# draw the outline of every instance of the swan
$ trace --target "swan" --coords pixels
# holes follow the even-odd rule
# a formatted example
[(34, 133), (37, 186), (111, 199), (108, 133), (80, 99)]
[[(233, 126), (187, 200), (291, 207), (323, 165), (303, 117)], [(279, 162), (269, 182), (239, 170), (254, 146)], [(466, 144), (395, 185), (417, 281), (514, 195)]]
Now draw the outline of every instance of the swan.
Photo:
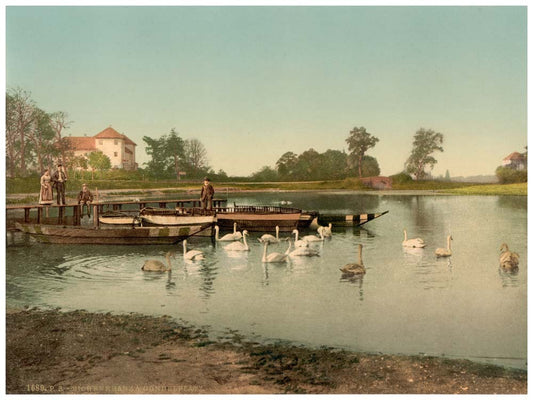
[(141, 268), (141, 270), (145, 271), (158, 272), (162, 272), (171, 271), (171, 267), (170, 256), (174, 257), (174, 253), (169, 251), (166, 254), (167, 265), (158, 260), (146, 260)]
[[(289, 252), (289, 256), (293, 257), (296, 256), (306, 256), (310, 257), (315, 256), (319, 256), (319, 254), (318, 250), (312, 249), (307, 246), (303, 246), (305, 247), (296, 247), (296, 249), (290, 252)], [(290, 251), (291, 247), (289, 245), (289, 249), (286, 251)]]
[(246, 239), (247, 234), (248, 236), (248, 231), (244, 230), (242, 233), (243, 238), (243, 242), (237, 241), (235, 241), (225, 246), (224, 249), (228, 251), (249, 251), (250, 249), (248, 245)]
[(324, 227), (320, 226), (317, 230), (320, 236), (312, 235), (307, 235), (302, 238), (304, 241), (309, 242), (313, 242), (324, 241)]
[(265, 240), (264, 245), (262, 260), (263, 263), (273, 263), (284, 262), (288, 261), (288, 253), (290, 250), (291, 246), (291, 242), (289, 240), (289, 247), (285, 253), (283, 254), (275, 252), (271, 253), (267, 255), (267, 248), (270, 242), (266, 241)]
[(299, 233), (300, 232), (296, 229), (295, 228), (292, 232), (292, 234), (295, 234), (295, 241), (294, 243), (295, 247), (308, 247), (309, 245), (309, 243), (307, 241), (298, 239)]
[(427, 245), (426, 244), (423, 239), (419, 238), (407, 239), (407, 232), (405, 228), (404, 230), (404, 239), (402, 243), (403, 247), (419, 248), (423, 248)]
[(262, 243), (264, 243), (266, 241), (270, 243), (279, 243), (280, 239), (279, 238), (279, 230), (280, 230), (279, 226), (275, 226), (276, 236), (274, 236), (271, 234), (263, 234), (258, 240)]
[(503, 243), (500, 248), (500, 268), (507, 270), (514, 270), (518, 268), (519, 260), (519, 255), (516, 253), (510, 251), (507, 244)]
[[(332, 223), (329, 223), (328, 226), (326, 226), (322, 227), (323, 235), (326, 237), (331, 237), (332, 235)], [(320, 227), (316, 230), (320, 229)]]
[(183, 255), (184, 259), (196, 261), (194, 260), (203, 260), (204, 256), (202, 252), (198, 250), (191, 250), (187, 251), (187, 241), (183, 239)]
[(452, 255), (451, 246), (451, 240), (453, 240), (452, 236), (448, 234), (447, 239), (447, 247), (446, 249), (442, 248), (437, 248), (435, 251), (435, 255), (438, 257), (448, 257)]
[(343, 272), (343, 275), (351, 276), (358, 275), (363, 275), (367, 272), (363, 264), (362, 257), (362, 249), (363, 245), (359, 243), (358, 248), (358, 252), (359, 258), (358, 263), (355, 263), (347, 264), (339, 270)]
[(231, 241), (240, 240), (242, 236), (241, 232), (236, 232), (236, 222), (234, 225), (234, 232), (232, 233), (225, 234), (224, 236), (220, 237), (219, 238), (219, 233), (220, 229), (218, 225), (215, 225), (215, 240), (218, 241)]

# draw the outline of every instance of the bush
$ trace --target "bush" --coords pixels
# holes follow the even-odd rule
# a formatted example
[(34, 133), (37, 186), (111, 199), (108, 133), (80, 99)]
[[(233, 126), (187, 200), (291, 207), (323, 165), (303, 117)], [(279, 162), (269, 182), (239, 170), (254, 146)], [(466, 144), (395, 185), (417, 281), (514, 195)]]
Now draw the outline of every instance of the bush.
[(501, 166), (496, 169), (496, 175), (498, 179), (499, 183), (503, 184), (512, 183), (520, 183), (527, 182), (527, 170), (517, 170), (510, 168)]
[(390, 176), (393, 185), (396, 184), (402, 184), (409, 183), (413, 182), (413, 181), (412, 177), (408, 174), (404, 172), (403, 172)]

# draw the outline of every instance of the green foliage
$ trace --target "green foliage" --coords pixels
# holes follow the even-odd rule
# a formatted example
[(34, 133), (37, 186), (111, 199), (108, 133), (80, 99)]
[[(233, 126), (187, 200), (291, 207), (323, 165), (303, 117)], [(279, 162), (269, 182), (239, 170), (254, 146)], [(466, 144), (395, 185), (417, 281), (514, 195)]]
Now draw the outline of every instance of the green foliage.
[(111, 162), (108, 156), (106, 156), (103, 152), (99, 151), (94, 151), (89, 154), (88, 159), (88, 166), (93, 170), (103, 171), (111, 169)]
[(355, 127), (350, 131), (350, 135), (346, 140), (350, 154), (351, 158), (356, 161), (358, 173), (359, 177), (363, 177), (363, 158), (368, 150), (376, 145), (379, 140), (378, 138), (373, 136), (365, 130), (367, 129), (363, 127)]
[(251, 179), (254, 181), (258, 182), (262, 182), (277, 181), (278, 179), (278, 174), (275, 170), (268, 166), (264, 166), (257, 172), (251, 175)]
[(390, 176), (394, 188), (394, 185), (403, 184), (407, 184), (413, 182), (413, 181), (412, 177), (408, 174), (404, 172), (403, 172)]
[(499, 182), (503, 184), (527, 182), (527, 170), (514, 170), (516, 169), (501, 166), (496, 169), (496, 175)]
[(432, 155), (435, 151), (443, 152), (443, 147), (441, 146), (443, 142), (443, 134), (429, 129), (420, 128), (414, 135), (413, 148), (410, 156), (405, 164), (405, 170), (407, 173), (415, 175), (416, 179), (419, 180), (427, 176), (425, 169), (428, 165), (432, 170), (437, 161)]
[(377, 160), (373, 157), (366, 155), (362, 157), (362, 163), (360, 168), (359, 163), (359, 158), (355, 158), (354, 156), (350, 155), (348, 158), (348, 162), (350, 166), (349, 173), (355, 175), (360, 175), (360, 177), (365, 177), (380, 176), (380, 168)]

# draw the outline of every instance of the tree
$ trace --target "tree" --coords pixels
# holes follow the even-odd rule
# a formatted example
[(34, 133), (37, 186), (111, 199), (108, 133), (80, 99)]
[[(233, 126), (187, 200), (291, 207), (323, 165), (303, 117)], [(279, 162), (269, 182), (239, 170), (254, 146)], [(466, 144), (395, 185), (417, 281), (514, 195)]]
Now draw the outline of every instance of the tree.
[(94, 180), (94, 171), (96, 170), (105, 171), (111, 169), (111, 162), (108, 156), (106, 156), (103, 152), (99, 151), (94, 151), (89, 154), (88, 159), (88, 164), (91, 168), (92, 172), (91, 179)]
[(197, 139), (187, 139), (184, 143), (184, 163), (188, 170), (187, 172), (192, 176), (198, 176), (206, 173), (209, 168), (207, 156), (207, 152), (203, 144)]
[(150, 174), (159, 178), (175, 177), (179, 180), (179, 173), (183, 163), (184, 163), (184, 141), (173, 128), (168, 136), (164, 135), (157, 139), (153, 139), (147, 136), (143, 137), (143, 141), (147, 144), (146, 149), (147, 154), (151, 156), (151, 160), (147, 163), (147, 170)]
[(265, 182), (272, 181), (277, 181), (278, 179), (278, 175), (276, 171), (272, 168), (268, 166), (264, 166), (258, 171), (252, 174), (251, 178), (255, 181)]
[(26, 136), (32, 153), (35, 154), (38, 170), (42, 174), (45, 168), (45, 164), (52, 165), (53, 161), (52, 157), (58, 154), (54, 143), (55, 134), (50, 124), (50, 116), (39, 108), (35, 107), (34, 114), (34, 121), (28, 127)]
[(29, 155), (26, 143), (26, 137), (29, 127), (35, 122), (35, 103), (31, 98), (31, 94), (19, 88), (9, 90), (6, 94), (6, 154), (8, 169), (8, 175), (14, 176), (18, 168), (22, 174), (26, 174), (26, 160)]
[(294, 175), (298, 157), (295, 153), (291, 152), (286, 152), (280, 157), (276, 163), (276, 168), (280, 179), (284, 180), (291, 179)]
[(363, 175), (362, 167), (363, 163), (363, 158), (365, 154), (369, 149), (374, 147), (380, 140), (376, 137), (373, 136), (365, 130), (367, 129), (363, 127), (358, 128), (354, 127), (350, 132), (349, 136), (346, 140), (350, 154), (357, 159), (358, 170), (360, 179)]
[(429, 129), (420, 128), (414, 135), (413, 148), (410, 156), (405, 164), (405, 171), (415, 176), (418, 181), (427, 175), (425, 169), (427, 165), (431, 170), (438, 161), (431, 155), (436, 151), (444, 152), (442, 145), (444, 138), (442, 133), (439, 133)]
[(318, 179), (327, 179), (338, 180), (346, 178), (347, 174), (348, 162), (348, 156), (345, 152), (337, 150), (328, 150), (320, 155), (322, 159), (320, 173)]
[(70, 155), (66, 153), (70, 151), (69, 142), (62, 136), (64, 130), (69, 128), (72, 122), (68, 120), (68, 114), (64, 112), (61, 111), (50, 114), (50, 125), (55, 133), (56, 145), (59, 152), (62, 160), (65, 164)]
[(352, 171), (357, 171), (361, 173), (360, 177), (380, 176), (380, 168), (376, 158), (366, 155), (362, 157), (361, 164), (359, 164), (359, 159), (353, 156), (348, 157), (348, 163)]

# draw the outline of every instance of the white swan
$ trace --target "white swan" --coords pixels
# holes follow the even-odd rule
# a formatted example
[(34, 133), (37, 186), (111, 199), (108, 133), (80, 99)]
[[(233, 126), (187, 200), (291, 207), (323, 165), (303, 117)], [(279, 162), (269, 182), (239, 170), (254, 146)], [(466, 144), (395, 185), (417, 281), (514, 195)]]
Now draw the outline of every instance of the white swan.
[(220, 229), (218, 225), (215, 225), (215, 240), (218, 241), (231, 241), (240, 240), (242, 236), (241, 232), (236, 232), (236, 222), (234, 225), (234, 233), (228, 233), (221, 237), (219, 237), (219, 233)]
[(225, 246), (224, 249), (228, 251), (249, 251), (250, 249), (247, 243), (246, 238), (248, 235), (248, 231), (244, 230), (242, 233), (243, 238), (243, 242), (237, 241), (236, 241)]
[(353, 263), (347, 264), (339, 270), (342, 271), (344, 276), (345, 275), (350, 276), (359, 275), (363, 275), (367, 272), (363, 264), (362, 257), (362, 244), (358, 244), (358, 252), (359, 258), (358, 263)]
[(183, 255), (184, 259), (196, 261), (197, 260), (203, 260), (204, 256), (202, 252), (198, 250), (191, 250), (187, 251), (187, 241), (183, 239)]
[(423, 239), (419, 238), (407, 239), (407, 232), (405, 228), (404, 230), (404, 239), (402, 243), (403, 247), (419, 248), (423, 248), (427, 245), (426, 244)]
[[(323, 230), (323, 235), (326, 237), (331, 237), (332, 235), (332, 223), (329, 223), (328, 226), (324, 226), (322, 232)], [(320, 229), (320, 227), (316, 230)]]
[(274, 236), (271, 234), (263, 234), (258, 240), (262, 243), (266, 242), (273, 243), (279, 243), (280, 239), (279, 238), (279, 230), (280, 230), (279, 226), (275, 226), (276, 236)]
[(317, 230), (320, 236), (312, 235), (306, 235), (301, 239), (307, 242), (313, 242), (324, 241), (324, 227), (319, 227)]
[(435, 255), (438, 257), (448, 257), (452, 255), (451, 246), (451, 240), (453, 240), (452, 236), (448, 234), (447, 239), (447, 248), (437, 248), (435, 251)]
[(279, 263), (288, 261), (288, 253), (291, 247), (291, 244), (289, 240), (289, 247), (285, 253), (283, 254), (275, 252), (271, 253), (267, 255), (267, 248), (270, 242), (266, 241), (265, 240), (264, 245), (262, 260), (263, 263)]
[(171, 271), (171, 267), (170, 256), (174, 257), (174, 253), (169, 251), (166, 254), (167, 265), (158, 260), (146, 260), (144, 264), (141, 268), (141, 270), (145, 271), (158, 272), (162, 272)]
[(315, 256), (319, 256), (319, 254), (318, 250), (312, 249), (307, 246), (303, 247), (296, 247), (296, 249), (292, 251), (290, 251), (290, 244), (289, 247), (289, 256), (293, 257), (304, 256), (310, 257)]
[(294, 243), (295, 247), (308, 247), (309, 245), (309, 243), (307, 241), (299, 239), (298, 237), (299, 235), (299, 231), (296, 229), (295, 228), (292, 232), (292, 234), (295, 234), (295, 241)]
[(503, 243), (500, 248), (500, 267), (505, 270), (510, 270), (510, 271), (518, 269), (519, 259), (519, 255), (516, 253), (510, 251), (507, 244)]

